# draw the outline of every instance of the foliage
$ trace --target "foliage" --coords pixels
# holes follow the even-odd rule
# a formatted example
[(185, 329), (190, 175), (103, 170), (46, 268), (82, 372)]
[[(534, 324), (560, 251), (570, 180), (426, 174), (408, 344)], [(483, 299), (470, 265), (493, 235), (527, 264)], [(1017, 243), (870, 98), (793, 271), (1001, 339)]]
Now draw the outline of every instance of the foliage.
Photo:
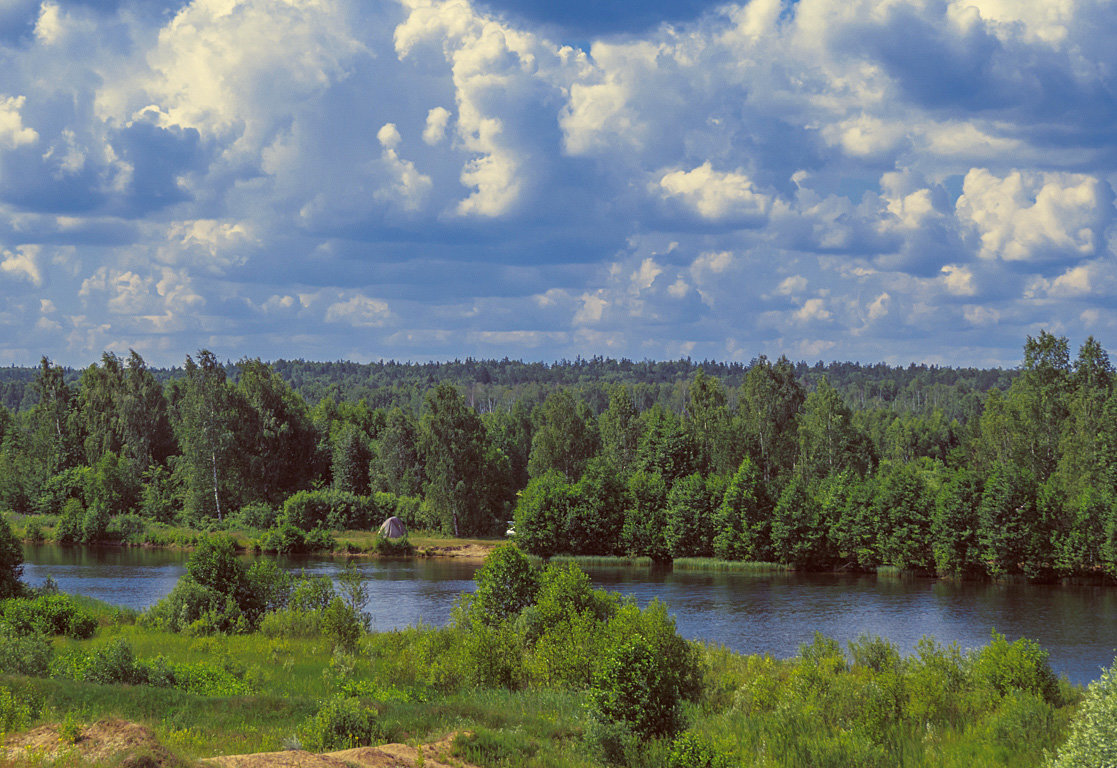
[(48, 674), (53, 653), (53, 648), (49, 640), (41, 635), (22, 635), (0, 628), (0, 674), (44, 677)]
[(340, 696), (321, 702), (317, 712), (298, 729), (298, 738), (303, 748), (313, 752), (325, 752), (371, 745), (380, 739), (380, 731), (375, 710), (358, 698)]
[(70, 595), (52, 594), (29, 598), (17, 598), (0, 601), (0, 625), (19, 635), (65, 636), (76, 639), (84, 639), (92, 636), (96, 628), (96, 620), (89, 612), (79, 607)]
[(23, 560), (22, 547), (12, 532), (10, 524), (5, 519), (0, 519), (0, 599), (16, 596), (23, 592), (24, 587), (20, 579), (22, 574)]
[(469, 612), (484, 624), (496, 624), (516, 617), (522, 609), (533, 603), (539, 590), (539, 574), (527, 557), (514, 545), (506, 544), (492, 550), (481, 567), (473, 574), (476, 587), (469, 605)]
[(1104, 670), (1100, 678), (1090, 684), (1071, 724), (1069, 736), (1055, 754), (1049, 757), (1046, 764), (1048, 768), (1094, 768), (1098, 766), (1117, 765), (1117, 663)]

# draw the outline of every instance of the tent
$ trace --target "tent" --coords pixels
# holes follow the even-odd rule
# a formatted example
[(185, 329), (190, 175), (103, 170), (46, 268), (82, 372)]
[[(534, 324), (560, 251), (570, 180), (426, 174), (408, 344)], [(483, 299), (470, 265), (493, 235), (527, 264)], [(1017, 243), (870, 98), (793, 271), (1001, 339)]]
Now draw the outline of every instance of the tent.
[(383, 522), (379, 529), (379, 535), (391, 539), (401, 538), (407, 534), (407, 530), (405, 524), (397, 516), (392, 516)]

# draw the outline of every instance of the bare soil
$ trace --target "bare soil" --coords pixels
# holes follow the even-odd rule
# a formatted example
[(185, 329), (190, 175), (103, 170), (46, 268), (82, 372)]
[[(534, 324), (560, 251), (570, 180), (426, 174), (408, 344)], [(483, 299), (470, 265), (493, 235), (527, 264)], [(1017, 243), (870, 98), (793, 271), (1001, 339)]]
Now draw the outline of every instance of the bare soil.
[[(70, 742), (61, 735), (61, 726), (57, 724), (44, 725), (25, 733), (9, 735), (0, 748), (0, 766), (40, 765), (46, 762), (60, 761), (67, 765), (111, 765), (123, 768), (179, 768), (184, 763), (163, 747), (150, 729), (139, 724), (118, 719), (106, 719), (82, 728), (77, 740)], [(479, 768), (451, 756), (455, 733), (440, 740), (422, 745), (386, 744), (375, 747), (363, 747), (321, 754), (299, 750), (213, 757), (200, 762), (205, 765), (218, 768), (417, 768)]]
[(73, 741), (63, 737), (61, 726), (57, 724), (44, 725), (27, 732), (8, 735), (0, 749), (0, 764), (7, 765), (64, 759), (67, 763), (72, 760), (80, 764), (99, 764), (108, 763), (127, 768), (166, 768), (183, 765), (181, 761), (160, 744), (151, 730), (139, 724), (118, 719), (106, 719), (83, 727)]
[[(441, 740), (416, 747), (403, 744), (386, 744), (375, 747), (363, 747), (322, 754), (316, 754), (298, 750), (210, 758), (204, 762), (224, 768), (414, 768), (421, 765), (425, 768), (478, 768), (451, 756), (453, 741), (457, 734), (452, 734)], [(418, 758), (421, 750), (422, 759)]]

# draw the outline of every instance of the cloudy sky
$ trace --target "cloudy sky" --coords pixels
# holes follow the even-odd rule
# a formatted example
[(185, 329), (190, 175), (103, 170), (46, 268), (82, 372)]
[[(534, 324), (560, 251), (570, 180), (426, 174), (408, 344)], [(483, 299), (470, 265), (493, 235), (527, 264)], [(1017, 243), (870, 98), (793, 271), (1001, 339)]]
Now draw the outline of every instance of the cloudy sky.
[(136, 349), (153, 364), (171, 364), (203, 346), (227, 358), (393, 359), (614, 357), (750, 359), (761, 353), (807, 359), (1016, 365), (1025, 335), (1048, 329), (1079, 343), (1089, 333), (1116, 349), (1117, 4), (1106, 0), (757, 0), (738, 5), (692, 0), (489, 0), (0, 0), (0, 363), (33, 364), (43, 353), (62, 363), (86, 366), (106, 350)]

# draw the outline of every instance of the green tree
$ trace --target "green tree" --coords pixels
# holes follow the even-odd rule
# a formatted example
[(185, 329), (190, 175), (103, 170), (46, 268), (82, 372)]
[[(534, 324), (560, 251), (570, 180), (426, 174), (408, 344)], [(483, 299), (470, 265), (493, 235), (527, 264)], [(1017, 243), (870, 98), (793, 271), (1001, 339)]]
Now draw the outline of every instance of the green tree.
[(880, 474), (874, 505), (875, 517), (878, 524), (879, 550), (883, 563), (905, 569), (931, 570), (933, 562), (931, 533), (934, 503), (920, 474), (911, 463), (889, 464)]
[(640, 437), (640, 422), (638, 413), (628, 387), (616, 383), (610, 390), (608, 409), (598, 418), (598, 426), (601, 437), (603, 453), (614, 462), (622, 474), (627, 475), (633, 468), (636, 461)]
[(5, 599), (22, 595), (24, 591), (24, 586), (21, 580), (23, 565), (23, 556), (22, 545), (15, 537), (8, 522), (0, 517), (0, 599)]
[(670, 561), (670, 555), (666, 537), (667, 523), (667, 486), (662, 476), (657, 473), (637, 471), (628, 476), (627, 489), (628, 506), (625, 512), (625, 519), (622, 531), (622, 549), (632, 556), (647, 556), (658, 562)]
[(667, 521), (665, 534), (669, 551), (673, 558), (688, 557), (707, 557), (712, 556), (717, 510), (722, 501), (725, 488), (725, 476), (714, 475), (707, 478), (695, 473), (678, 481), (670, 490), (667, 500)]
[(799, 422), (799, 468), (805, 477), (820, 479), (832, 474), (848, 470), (863, 474), (872, 466), (874, 458), (871, 445), (867, 438), (854, 427), (851, 412), (824, 376), (820, 381), (816, 390), (808, 395)]
[(426, 476), (425, 495), (442, 516), (444, 531), (456, 535), (482, 533), (491, 528), (495, 520), (486, 491), (486, 434), (480, 418), (475, 411), (467, 406), (457, 389), (449, 383), (443, 383), (427, 394), (425, 411), (420, 424), (419, 445)]
[(370, 491), (369, 471), (372, 454), (367, 437), (363, 431), (354, 424), (347, 422), (342, 424), (333, 437), (331, 472), (334, 489), (360, 495), (368, 495)]
[(552, 393), (539, 409), (539, 426), (534, 432), (528, 468), (531, 476), (537, 477), (552, 469), (560, 471), (572, 482), (580, 477), (588, 460), (598, 452), (600, 444), (592, 416), (584, 402), (575, 399), (569, 390), (564, 389)]
[[(240, 448), (247, 460), (243, 481), (251, 485), (247, 492), (251, 500), (266, 500), (272, 503), (278, 503), (294, 492), (309, 487), (312, 479), (321, 474), (325, 463), (319, 460), (317, 449), (318, 436), (305, 403), (269, 366), (256, 359), (244, 359), (238, 364), (240, 376), (231, 405), (241, 413), (239, 435)], [(367, 460), (363, 469), (367, 475)]]
[(599, 457), (589, 462), (582, 477), (572, 488), (566, 528), (570, 551), (577, 554), (592, 555), (603, 555), (618, 554), (621, 550), (621, 535), (625, 517), (626, 495), (616, 467), (607, 460)]
[(752, 460), (746, 456), (726, 488), (724, 496), (717, 510), (714, 525), (713, 552), (716, 557), (731, 560), (749, 559), (763, 561), (771, 557), (770, 531), (772, 506), (762, 483), (759, 470)]
[(679, 478), (696, 472), (695, 449), (692, 440), (678, 416), (657, 404), (641, 414), (641, 433), (637, 454), (636, 469), (647, 472), (661, 475), (670, 488)]
[(983, 494), (982, 477), (973, 468), (964, 467), (955, 471), (941, 487), (937, 495), (932, 528), (933, 551), (938, 571), (947, 574), (975, 574), (985, 571), (979, 541), (979, 509)]
[(702, 474), (731, 471), (732, 453), (729, 447), (729, 414), (726, 395), (718, 379), (706, 375), (700, 368), (691, 381), (684, 417), (684, 422), (695, 449), (695, 467)]
[(423, 466), (419, 448), (419, 430), (414, 418), (400, 408), (396, 407), (387, 412), (385, 426), (377, 442), (372, 472), (375, 489), (401, 496), (419, 495), (424, 483)]
[(1029, 469), (1010, 464), (997, 463), (987, 477), (979, 509), (979, 524), (978, 541), (986, 571), (993, 576), (1020, 572), (1027, 559), (1032, 530), (1036, 517), (1036, 486), (1034, 477)]
[(828, 527), (822, 513), (821, 505), (811, 492), (805, 480), (795, 474), (784, 489), (774, 509), (771, 530), (771, 536), (773, 552), (778, 561), (807, 569), (824, 569), (832, 566), (838, 556), (828, 534)]
[(567, 526), (574, 495), (573, 487), (559, 471), (553, 470), (539, 477), (533, 478), (519, 496), (514, 513), (516, 542), (528, 552), (543, 557), (548, 557), (569, 550)]
[(209, 350), (200, 350), (197, 363), (190, 356), (186, 357), (184, 390), (179, 407), (179, 439), (183, 452), (180, 466), (184, 473), (187, 511), (199, 519), (214, 517), (221, 521), (227, 508), (236, 508), (244, 490), (242, 479), (244, 457), (237, 439), (244, 412), (238, 405), (233, 389), (227, 384), (225, 370)]
[(793, 367), (786, 357), (782, 357), (773, 365), (762, 355), (750, 367), (739, 393), (738, 416), (744, 432), (753, 448), (763, 480), (767, 482), (792, 468), (799, 450), (797, 420), (807, 394), (796, 380)]

